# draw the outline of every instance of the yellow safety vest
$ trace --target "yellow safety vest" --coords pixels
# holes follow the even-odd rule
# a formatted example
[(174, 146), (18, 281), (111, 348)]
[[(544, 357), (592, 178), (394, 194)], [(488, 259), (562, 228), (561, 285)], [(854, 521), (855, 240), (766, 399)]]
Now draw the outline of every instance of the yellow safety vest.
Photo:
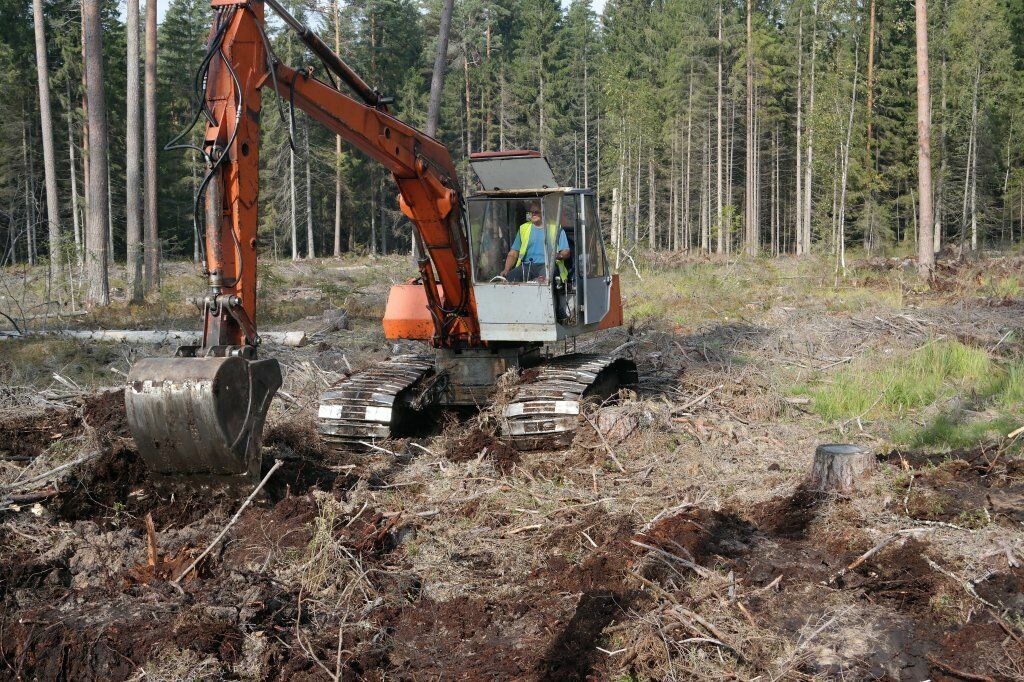
[[(516, 268), (521, 265), (529, 243), (532, 232), (533, 222), (527, 222), (519, 226), (520, 249)], [(554, 248), (557, 256), (557, 238), (559, 227), (557, 224), (552, 224), (547, 227), (547, 236), (548, 244)], [(568, 278), (568, 269), (563, 260), (556, 260), (563, 282), (567, 282)]]

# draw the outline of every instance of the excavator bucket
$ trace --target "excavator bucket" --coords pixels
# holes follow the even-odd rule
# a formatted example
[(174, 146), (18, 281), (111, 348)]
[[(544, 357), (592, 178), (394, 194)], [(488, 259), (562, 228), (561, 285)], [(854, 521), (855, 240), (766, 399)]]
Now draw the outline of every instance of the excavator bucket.
[(246, 478), (258, 480), (261, 465), (260, 448), (265, 419), (272, 399), (282, 382), (280, 366), (275, 359), (249, 360), (238, 357), (176, 357), (142, 359), (132, 368), (125, 391), (127, 419), (136, 444), (150, 471), (157, 478), (187, 478), (212, 482), (244, 482)]

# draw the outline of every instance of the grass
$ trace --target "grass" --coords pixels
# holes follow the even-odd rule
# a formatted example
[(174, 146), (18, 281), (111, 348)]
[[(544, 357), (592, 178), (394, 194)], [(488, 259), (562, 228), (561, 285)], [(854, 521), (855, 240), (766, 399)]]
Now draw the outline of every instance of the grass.
[(626, 261), (620, 269), (626, 295), (626, 318), (634, 321), (652, 318), (664, 319), (681, 326), (696, 326), (711, 320), (725, 321), (750, 318), (778, 306), (798, 307), (809, 300), (822, 301), (829, 312), (855, 312), (903, 305), (902, 292), (896, 276), (891, 273), (851, 267), (846, 278), (836, 279), (833, 264), (826, 258), (814, 257), (798, 262), (761, 257), (753, 260), (706, 260), (661, 254), (648, 262), (638, 261), (642, 283)]
[[(892, 440), (911, 447), (961, 449), (1005, 435), (1020, 425), (1019, 412), (1024, 403), (1024, 360), (1000, 365), (983, 350), (954, 341), (938, 340), (926, 344), (908, 353), (863, 359), (858, 366), (838, 372), (828, 380), (799, 387), (793, 392), (811, 397), (811, 409), (826, 421), (837, 422), (860, 418), (892, 421)], [(919, 415), (937, 404), (958, 397), (969, 405), (969, 409), (959, 406), (943, 409), (922, 424)]]
[(993, 364), (987, 353), (953, 341), (933, 341), (905, 355), (885, 358), (868, 358), (857, 367), (841, 371), (826, 385), (796, 391), (812, 396), (812, 409), (828, 422), (867, 416), (883, 417), (896, 415), (934, 403), (938, 399), (965, 391), (972, 391), (982, 387), (993, 371)]

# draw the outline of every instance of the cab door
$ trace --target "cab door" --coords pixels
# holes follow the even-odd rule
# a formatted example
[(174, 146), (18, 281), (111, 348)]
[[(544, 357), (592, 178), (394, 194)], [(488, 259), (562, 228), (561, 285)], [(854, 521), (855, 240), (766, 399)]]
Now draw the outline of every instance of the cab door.
[(578, 213), (578, 224), (576, 250), (578, 254), (577, 283), (578, 289), (582, 294), (583, 324), (594, 324), (600, 322), (609, 311), (612, 279), (608, 270), (596, 206), (595, 196), (591, 194), (576, 194)]

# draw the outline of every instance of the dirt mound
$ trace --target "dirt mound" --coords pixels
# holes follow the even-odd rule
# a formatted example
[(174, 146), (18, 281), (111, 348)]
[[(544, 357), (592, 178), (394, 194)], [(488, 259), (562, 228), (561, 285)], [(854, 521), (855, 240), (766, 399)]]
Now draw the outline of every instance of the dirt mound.
[(186, 611), (176, 618), (154, 617), (152, 612), (125, 613), (123, 619), (110, 619), (106, 624), (94, 622), (87, 618), (66, 618), (56, 609), (44, 608), (29, 612), (17, 621), (8, 621), (0, 631), (0, 653), (9, 666), (8, 672), (15, 679), (89, 680), (108, 679), (128, 679), (137, 673), (142, 663), (160, 650), (171, 644), (203, 654), (213, 655), (229, 664), (241, 654), (242, 634), (238, 627), (227, 621), (204, 614), (199, 608)]
[(256, 569), (268, 558), (268, 552), (279, 554), (301, 552), (308, 546), (313, 532), (312, 523), (318, 512), (318, 505), (311, 495), (284, 498), (271, 508), (254, 508), (246, 512), (233, 529), (233, 540), (223, 553), (223, 564)]
[(859, 590), (872, 603), (888, 603), (898, 611), (909, 612), (927, 617), (931, 615), (930, 603), (945, 578), (930, 567), (924, 557), (929, 547), (928, 543), (911, 539), (903, 544), (884, 550), (859, 566), (853, 573), (843, 576), (846, 589)]
[(826, 498), (822, 495), (802, 483), (791, 496), (776, 498), (754, 505), (749, 512), (750, 519), (760, 528), (771, 535), (791, 539), (799, 539), (805, 536), (809, 526), (817, 516), (819, 508)]
[(905, 508), (901, 510), (912, 518), (933, 521), (951, 522), (968, 527), (981, 527), (993, 520), (1004, 518), (1013, 523), (1024, 520), (1024, 484), (1021, 479), (1024, 462), (1016, 455), (992, 445), (984, 445), (973, 449), (941, 454), (918, 452), (894, 451), (883, 458), (912, 475), (904, 477), (898, 487), (905, 502)]
[(135, 449), (126, 443), (122, 442), (107, 449), (96, 459), (81, 467), (81, 472), (66, 483), (55, 508), (57, 515), (68, 522), (100, 516), (105, 517), (120, 509), (125, 509), (131, 493), (141, 489), (147, 477), (145, 464)]
[(585, 591), (572, 599), (539, 594), (509, 601), (500, 602), (474, 597), (461, 597), (445, 603), (437, 603), (427, 600), (403, 610), (394, 627), (394, 647), (389, 662), (397, 668), (400, 678), (470, 680), (497, 679), (535, 680), (590, 680), (603, 657), (596, 648), (604, 629), (625, 611), (629, 597), (604, 590)]
[(486, 448), (484, 456), (492, 460), (501, 473), (508, 473), (520, 460), (520, 454), (515, 448), (501, 441), (492, 433), (474, 427), (462, 438), (453, 442), (445, 452), (445, 457), (454, 462), (464, 462), (477, 459)]
[(42, 453), (53, 443), (79, 435), (82, 430), (81, 419), (75, 410), (49, 408), (39, 411), (22, 411), (16, 414), (8, 413), (0, 417), (0, 459), (11, 461), (29, 461)]
[(123, 390), (112, 390), (94, 393), (84, 398), (82, 410), (84, 423), (94, 430), (98, 438), (102, 441), (108, 441), (118, 438), (130, 438), (131, 434), (127, 422), (124, 394)]

